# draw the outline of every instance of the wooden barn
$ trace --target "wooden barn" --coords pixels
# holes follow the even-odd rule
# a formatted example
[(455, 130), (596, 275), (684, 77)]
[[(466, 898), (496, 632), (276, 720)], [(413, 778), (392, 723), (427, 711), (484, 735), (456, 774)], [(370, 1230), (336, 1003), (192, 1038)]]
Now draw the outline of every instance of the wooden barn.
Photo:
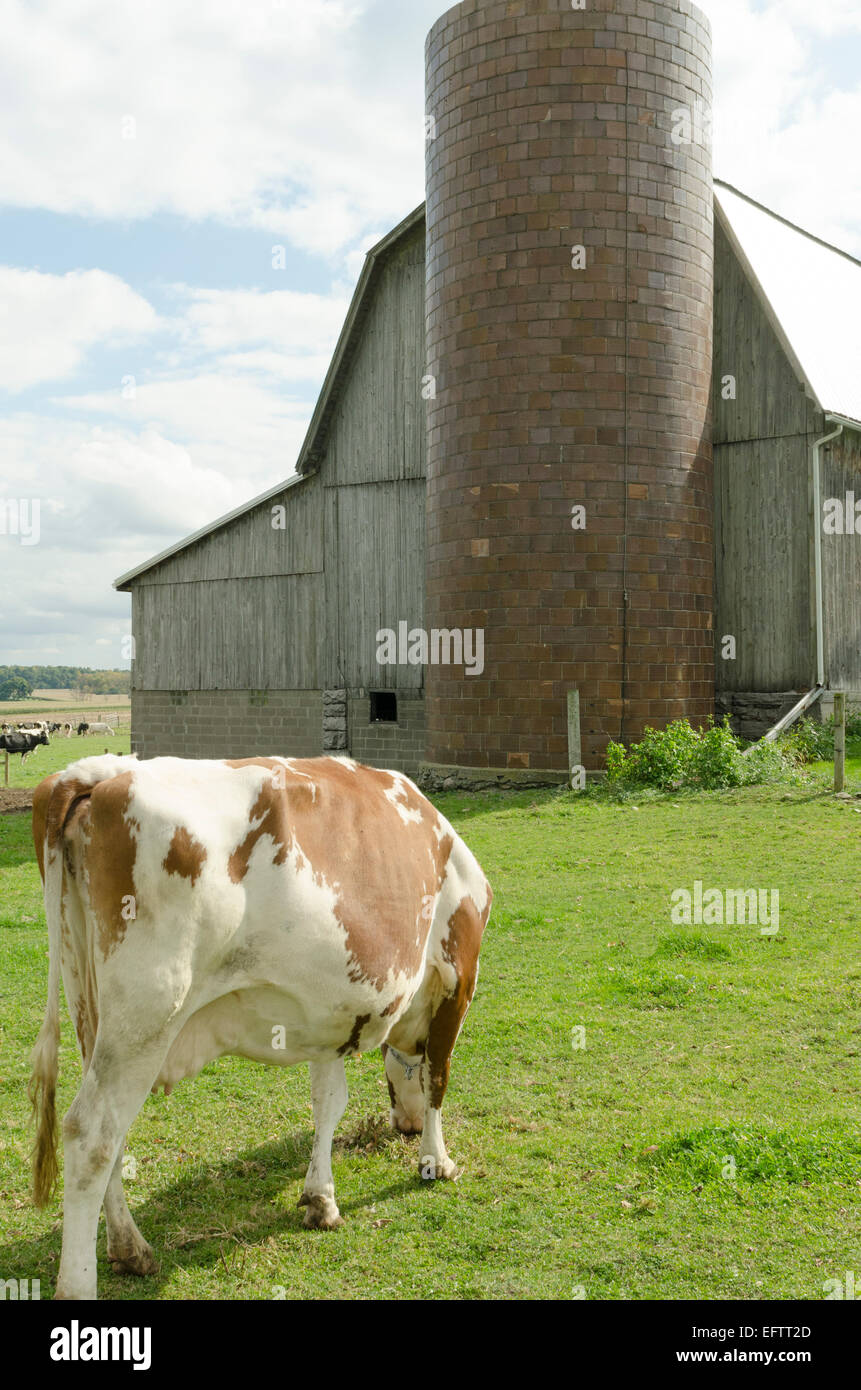
[[(276, 751), (302, 756), (342, 750), (363, 761), (417, 772), (424, 757), (424, 666), (378, 663), (379, 630), (422, 627), (425, 583), (425, 214), (419, 207), (369, 254), (293, 477), (118, 579), (115, 587), (132, 593), (135, 654), (132, 685), (133, 746), (141, 755), (238, 756)], [(744, 734), (759, 735), (817, 682), (861, 700), (861, 539), (852, 525), (828, 528), (828, 502), (861, 506), (861, 354), (850, 330), (861, 302), (861, 263), (789, 225), (726, 185), (715, 184), (714, 432), (716, 708), (732, 713)]]
[[(738, 731), (757, 737), (804, 692), (821, 685), (861, 701), (861, 536), (834, 515), (861, 498), (861, 347), (854, 328), (861, 305), (861, 264), (718, 182), (716, 186), (714, 416), (717, 710), (731, 713)], [(735, 659), (721, 656), (724, 635), (736, 637)], [(832, 700), (826, 692), (817, 709), (829, 713)]]

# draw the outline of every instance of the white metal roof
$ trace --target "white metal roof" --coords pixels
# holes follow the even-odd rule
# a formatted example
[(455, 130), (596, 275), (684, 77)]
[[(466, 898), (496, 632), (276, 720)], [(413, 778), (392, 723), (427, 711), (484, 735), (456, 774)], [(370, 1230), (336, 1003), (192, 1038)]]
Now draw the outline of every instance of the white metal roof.
[(861, 261), (809, 234), (723, 182), (715, 180), (715, 198), (725, 226), (797, 370), (826, 414), (837, 414), (855, 423), (861, 420)]

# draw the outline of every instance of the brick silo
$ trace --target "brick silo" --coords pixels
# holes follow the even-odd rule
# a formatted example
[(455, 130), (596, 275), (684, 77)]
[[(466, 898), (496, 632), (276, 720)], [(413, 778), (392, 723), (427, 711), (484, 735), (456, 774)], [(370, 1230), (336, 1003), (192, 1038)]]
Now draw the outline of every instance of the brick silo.
[(711, 416), (713, 213), (708, 117), (711, 109), (709, 22), (688, 0), (588, 0), (582, 10), (565, 0), (464, 0), (441, 17), (428, 36), (427, 303), (428, 372), (436, 378), (436, 397), (428, 401), (427, 628), (485, 630), (485, 670), (479, 676), (453, 665), (429, 665), (426, 682), (429, 762), (473, 768), (567, 769), (566, 694), (580, 690), (584, 765), (599, 768), (608, 738), (635, 740), (646, 727), (684, 716), (701, 722), (714, 708)]

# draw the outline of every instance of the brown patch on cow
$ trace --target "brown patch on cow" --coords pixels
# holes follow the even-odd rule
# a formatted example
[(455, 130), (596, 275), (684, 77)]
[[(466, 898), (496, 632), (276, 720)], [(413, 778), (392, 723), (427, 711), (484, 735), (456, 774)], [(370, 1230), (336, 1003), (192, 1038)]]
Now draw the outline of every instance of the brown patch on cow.
[[(425, 897), (438, 894), (454, 841), (449, 833), (437, 839), (438, 813), (416, 788), (388, 772), (326, 758), (290, 760), (290, 767), (271, 757), (225, 760), (230, 768), (260, 767), (273, 774), (260, 789), (251, 815), (262, 823), (250, 831), (230, 857), (228, 868), (233, 883), (244, 878), (253, 847), (262, 834), (270, 834), (279, 850), (274, 862), (283, 864), (291, 850), (300, 853), (318, 881), (336, 892), (335, 916), (345, 932), (351, 981), (372, 983), (377, 990), (385, 988), (391, 972), (413, 975), (420, 969), (431, 922), (423, 911)], [(405, 821), (386, 794), (398, 785), (401, 808), (420, 812), (421, 819)]]
[(370, 1020), (371, 1014), (364, 1014), (356, 1017), (350, 1036), (345, 1044), (338, 1049), (338, 1055), (342, 1056), (348, 1053), (353, 1053), (359, 1050), (360, 1039), (362, 1030)]
[[(232, 883), (239, 884), (248, 872), (250, 859), (255, 846), (262, 836), (267, 835), (271, 837), (276, 847), (272, 862), (277, 865), (285, 863), (288, 851), (288, 832), (286, 824), (286, 805), (283, 799), (283, 791), (272, 784), (262, 786), (249, 818), (260, 823), (250, 829), (243, 840), (232, 853), (228, 861), (228, 873)], [(262, 765), (265, 760), (254, 760), (255, 765)]]
[(470, 897), (464, 898), (449, 921), (447, 937), (443, 944), (443, 954), (456, 970), (456, 982), (454, 992), (443, 999), (432, 1017), (428, 1032), (427, 1051), (431, 1106), (440, 1108), (449, 1080), (451, 1056), (461, 1025), (474, 993), (482, 934), (490, 912), (491, 896), (488, 888), (488, 900), (484, 912), (480, 913)]
[(384, 1018), (396, 1013), (403, 999), (403, 995), (398, 995), (386, 1008), (381, 1011), (379, 1016)]
[(136, 858), (136, 840), (133, 829), (140, 833), (140, 823), (128, 815), (130, 803), (133, 774), (130, 770), (91, 788), (90, 823), (90, 837), (86, 852), (90, 898), (97, 922), (99, 946), (104, 957), (109, 956), (124, 939), (129, 923), (123, 912), (127, 905), (124, 900), (135, 897), (134, 869)]
[(183, 827), (178, 827), (174, 832), (168, 853), (162, 863), (162, 868), (169, 874), (175, 874), (190, 880), (192, 886), (200, 875), (207, 856), (206, 848)]

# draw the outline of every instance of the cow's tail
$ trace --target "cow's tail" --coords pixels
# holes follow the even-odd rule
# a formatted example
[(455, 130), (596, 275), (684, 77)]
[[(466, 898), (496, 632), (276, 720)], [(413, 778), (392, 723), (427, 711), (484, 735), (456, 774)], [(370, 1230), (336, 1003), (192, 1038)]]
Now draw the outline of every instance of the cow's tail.
[(50, 846), (42, 816), (38, 816), (34, 798), (34, 833), (40, 853), (40, 865), (43, 869), (44, 893), (49, 944), (49, 968), (47, 1002), (43, 1023), (31, 1055), (31, 1074), (29, 1088), (36, 1134), (32, 1155), (33, 1196), (36, 1207), (44, 1207), (50, 1199), (58, 1177), (56, 1091), (58, 1071), (60, 1026), (59, 1011), (61, 904), (63, 864), (62, 844), (54, 850)]
[(32, 1154), (33, 1198), (38, 1207), (44, 1207), (50, 1199), (58, 1178), (56, 1091), (59, 1062), (59, 990), (61, 970), (61, 952), (64, 834), (67, 818), (75, 803), (92, 792), (95, 786), (136, 764), (134, 759), (108, 756), (84, 760), (68, 768), (65, 773), (47, 778), (35, 790), (33, 808), (33, 837), (43, 883), (49, 946), (49, 971), (46, 1009), (42, 1025), (30, 1057), (31, 1075), (28, 1090), (36, 1133)]

